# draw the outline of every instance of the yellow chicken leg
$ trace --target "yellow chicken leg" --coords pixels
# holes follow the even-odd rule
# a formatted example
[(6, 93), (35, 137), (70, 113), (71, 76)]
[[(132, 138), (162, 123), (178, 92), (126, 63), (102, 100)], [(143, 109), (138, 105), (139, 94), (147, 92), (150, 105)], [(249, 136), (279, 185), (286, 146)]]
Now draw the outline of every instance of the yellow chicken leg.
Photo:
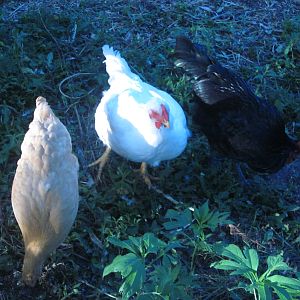
[(99, 164), (99, 167), (97, 176), (97, 180), (100, 181), (101, 176), (103, 169), (105, 165), (108, 160), (110, 152), (111, 152), (111, 148), (109, 147), (107, 147), (105, 151), (102, 155), (102, 156), (97, 159), (97, 160), (87, 166), (89, 167), (94, 166), (98, 164)]
[(147, 185), (150, 190), (152, 187), (151, 179), (152, 180), (159, 180), (159, 178), (157, 177), (151, 176), (148, 172), (147, 168), (147, 164), (144, 162), (142, 162), (140, 169), (141, 170), (139, 170), (143, 178), (143, 179)]

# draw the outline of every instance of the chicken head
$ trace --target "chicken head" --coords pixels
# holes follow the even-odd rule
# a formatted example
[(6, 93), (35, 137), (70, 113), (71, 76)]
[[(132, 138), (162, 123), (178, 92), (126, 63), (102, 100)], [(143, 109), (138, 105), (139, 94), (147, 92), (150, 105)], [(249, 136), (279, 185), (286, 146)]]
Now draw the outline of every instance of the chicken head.
[(159, 129), (162, 125), (167, 128), (170, 128), (169, 117), (168, 113), (164, 104), (161, 104), (161, 113), (158, 112), (154, 110), (150, 110), (149, 117), (155, 121), (155, 127)]

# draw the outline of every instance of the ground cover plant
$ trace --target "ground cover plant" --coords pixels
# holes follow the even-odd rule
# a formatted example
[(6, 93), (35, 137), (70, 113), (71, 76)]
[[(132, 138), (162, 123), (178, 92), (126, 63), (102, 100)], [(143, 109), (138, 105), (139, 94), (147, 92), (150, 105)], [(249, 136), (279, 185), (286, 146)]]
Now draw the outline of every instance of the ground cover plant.
[[(177, 34), (182, 34), (204, 44), (210, 53), (223, 64), (242, 74), (258, 95), (265, 95), (278, 107), (287, 123), (287, 132), (300, 139), (300, 23), (298, 2), (269, 0), (259, 1), (167, 1), (99, 1), (93, 0), (63, 1), (15, 0), (1, 2), (0, 21), (0, 289), (0, 299), (271, 299), (299, 299), (300, 237), (300, 163), (299, 159), (272, 176), (262, 176), (245, 168), (245, 174), (252, 184), (248, 187), (242, 186), (236, 174), (234, 162), (221, 158), (213, 159), (206, 139), (193, 124), (192, 83), (174, 66), (171, 56)], [(24, 251), (22, 237), (13, 214), (10, 199), (11, 185), (20, 151), (20, 145), (31, 121), (36, 98), (41, 95), (46, 97), (52, 108), (68, 129), (72, 137), (74, 151), (80, 162), (80, 204), (76, 221), (67, 239), (47, 261), (38, 285), (33, 288), (25, 287), (20, 280)], [(114, 154), (103, 172), (101, 183), (95, 181), (97, 169), (86, 167), (104, 151), (94, 129), (94, 113), (103, 92), (108, 86), (101, 48), (106, 43), (119, 50), (136, 72), (144, 80), (171, 94), (184, 108), (192, 134), (185, 152), (180, 157), (149, 171), (159, 178), (155, 188), (149, 191), (133, 171), (138, 167)]]

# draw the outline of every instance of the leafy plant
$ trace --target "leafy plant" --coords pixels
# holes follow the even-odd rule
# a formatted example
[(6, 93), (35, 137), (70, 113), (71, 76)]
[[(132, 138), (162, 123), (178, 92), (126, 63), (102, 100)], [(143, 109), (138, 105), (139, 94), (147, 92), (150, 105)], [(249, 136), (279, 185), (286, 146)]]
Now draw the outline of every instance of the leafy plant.
[(267, 269), (260, 277), (258, 273), (259, 261), (259, 257), (257, 251), (254, 249), (246, 248), (242, 251), (237, 245), (231, 244), (222, 249), (221, 255), (227, 258), (214, 263), (210, 266), (218, 269), (232, 271), (229, 275), (239, 275), (249, 280), (251, 283), (240, 282), (237, 288), (242, 288), (249, 292), (254, 294), (255, 299), (266, 300), (272, 300), (272, 292), (276, 294), (281, 300), (299, 299), (300, 293), (300, 280), (277, 274), (272, 274), (276, 271), (290, 271), (291, 269), (283, 260), (283, 255), (269, 256), (267, 260)]
[[(216, 250), (216, 242), (231, 238), (222, 234), (221, 221), (214, 228), (212, 219), (205, 220), (205, 211), (198, 207), (204, 217), (197, 220), (194, 208), (178, 211), (178, 207), (163, 221), (173, 223), (174, 228), (161, 228), (161, 219), (170, 204), (162, 200), (161, 195), (147, 189), (136, 179), (127, 162), (116, 155), (112, 157), (100, 184), (95, 184), (92, 178), (94, 170), (84, 167), (101, 152), (101, 144), (94, 129), (94, 113), (103, 92), (108, 86), (101, 48), (104, 43), (119, 49), (135, 72), (148, 82), (171, 94), (182, 106), (193, 134), (183, 155), (150, 171), (160, 178), (159, 187), (166, 193), (190, 206), (201, 198), (211, 199), (223, 211), (231, 211), (231, 218), (248, 232), (255, 232), (257, 240), (264, 245), (273, 247), (288, 254), (295, 267), (299, 269), (299, 210), (296, 206), (299, 198), (298, 172), (277, 175), (281, 188), (261, 176), (253, 182), (258, 189), (251, 188), (251, 196), (237, 183), (232, 161), (212, 162), (206, 137), (193, 127), (192, 116), (195, 112), (191, 82), (174, 65), (169, 55), (174, 49), (176, 35), (187, 35), (196, 42), (204, 44), (210, 53), (223, 64), (243, 74), (259, 95), (266, 97), (282, 111), (286, 121), (293, 122), (287, 126), (288, 133), (299, 138), (300, 130), (299, 118), (300, 114), (299, 96), (300, 20), (295, 14), (297, 8), (293, 1), (287, 6), (278, 1), (230, 1), (205, 1), (196, 7), (194, 1), (115, 1), (113, 6), (110, 1), (87, 0), (75, 1), (60, 0), (58, 6), (49, 1), (2, 1), (0, 25), (0, 197), (0, 299), (68, 299), (72, 298), (111, 299), (107, 292), (119, 287), (127, 279), (116, 274), (106, 275), (99, 285), (99, 270), (103, 270), (109, 259), (104, 241), (107, 236), (114, 236), (125, 242), (128, 236), (153, 231), (164, 235), (165, 246), (159, 244), (157, 254), (149, 253), (145, 257), (117, 245), (123, 256), (132, 253), (146, 273), (141, 286), (130, 298), (146, 299), (189, 299), (190, 294), (195, 299), (245, 299), (238, 288), (229, 292), (226, 288), (232, 276), (217, 273), (208, 267)], [(33, 292), (18, 284), (23, 254), (22, 239), (12, 212), (10, 197), (11, 185), (20, 151), (20, 144), (32, 118), (35, 97), (44, 95), (71, 133), (75, 153), (80, 161), (79, 181), (81, 201), (76, 223), (68, 240), (58, 251), (47, 267), (47, 274)], [(174, 241), (179, 241), (184, 248), (166, 249)], [(60, 82), (69, 77), (60, 88), (70, 98), (64, 97), (59, 90)], [(71, 77), (82, 72), (96, 74)], [(251, 178), (254, 173), (248, 170), (246, 176)], [(111, 282), (114, 275), (119, 286)], [(287, 176), (292, 179), (287, 189)], [(274, 203), (271, 208), (261, 203)], [(275, 271), (270, 276), (281, 276)], [(91, 94), (81, 99), (92, 89)], [(239, 276), (245, 282), (250, 280)]]
[(212, 252), (212, 245), (208, 241), (209, 238), (219, 225), (222, 225), (232, 223), (228, 218), (230, 213), (224, 212), (220, 212), (216, 210), (212, 211), (209, 210), (208, 201), (206, 201), (202, 206), (193, 208), (188, 208), (183, 211), (178, 211), (171, 209), (167, 211), (165, 218), (171, 219), (163, 224), (163, 225), (166, 230), (171, 231), (171, 235), (176, 236), (182, 234), (189, 239), (187, 245), (191, 245), (194, 246), (194, 254), (199, 250)]
[(187, 269), (183, 267), (181, 263), (169, 256), (163, 256), (161, 264), (154, 267), (154, 271), (151, 273), (149, 282), (147, 282), (144, 289), (145, 291), (138, 298), (139, 300), (156, 299), (163, 299), (168, 300), (177, 299), (192, 300), (191, 296), (188, 294), (188, 290), (192, 290), (192, 284), (195, 285), (192, 275), (188, 273)]
[(178, 242), (172, 242), (168, 244), (154, 236), (154, 233), (147, 233), (140, 237), (131, 237), (127, 240), (123, 241), (113, 237), (107, 239), (110, 243), (118, 247), (129, 250), (131, 252), (124, 255), (119, 255), (103, 270), (103, 278), (111, 273), (121, 273), (123, 281), (118, 291), (122, 294), (122, 299), (128, 299), (135, 294), (135, 299), (143, 300), (148, 299), (191, 299), (187, 292), (188, 288), (191, 283), (190, 277), (182, 266), (176, 254), (176, 249), (183, 246)]

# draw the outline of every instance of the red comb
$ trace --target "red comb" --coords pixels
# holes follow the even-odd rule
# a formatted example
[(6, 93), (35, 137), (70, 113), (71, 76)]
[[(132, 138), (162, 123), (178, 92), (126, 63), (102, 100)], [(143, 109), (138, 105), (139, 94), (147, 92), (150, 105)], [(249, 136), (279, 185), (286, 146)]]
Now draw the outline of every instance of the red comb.
[(149, 114), (149, 115), (151, 119), (155, 119), (156, 120), (160, 118), (160, 114), (157, 112), (153, 110), (151, 110)]
[(161, 104), (162, 114), (164, 120), (169, 121), (169, 117), (168, 113), (164, 104)]

